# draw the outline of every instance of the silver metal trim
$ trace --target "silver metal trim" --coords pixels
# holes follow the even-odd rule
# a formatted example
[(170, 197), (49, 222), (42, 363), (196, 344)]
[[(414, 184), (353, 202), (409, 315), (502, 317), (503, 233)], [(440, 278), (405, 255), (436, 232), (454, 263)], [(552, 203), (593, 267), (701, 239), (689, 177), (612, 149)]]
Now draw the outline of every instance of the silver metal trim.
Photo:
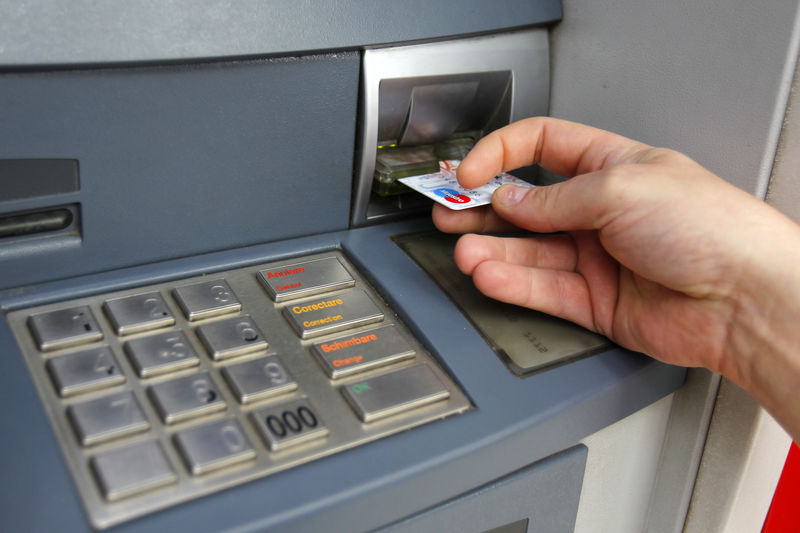
[(381, 220), (381, 216), (368, 218), (367, 213), (375, 164), (377, 145), (380, 82), (386, 79), (507, 70), (512, 71), (511, 122), (532, 116), (547, 115), (549, 108), (549, 50), (548, 33), (544, 27), (516, 32), (424, 44), (365, 50), (363, 58), (360, 160), (355, 184), (351, 222), (352, 226), (361, 226)]

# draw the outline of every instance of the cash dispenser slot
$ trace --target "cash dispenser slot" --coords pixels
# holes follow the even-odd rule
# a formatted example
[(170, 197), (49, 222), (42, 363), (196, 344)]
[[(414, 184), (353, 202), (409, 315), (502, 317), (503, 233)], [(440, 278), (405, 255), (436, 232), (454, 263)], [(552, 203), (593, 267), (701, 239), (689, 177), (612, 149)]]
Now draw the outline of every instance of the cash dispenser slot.
[(509, 92), (511, 81), (511, 71), (501, 71), (456, 75), (419, 77), (383, 80), (380, 86), (378, 137), (379, 146), (394, 144), (401, 146), (412, 146), (440, 143), (452, 138), (478, 135), (486, 129), (493, 129), (508, 122), (510, 109)]
[(454, 133), (461, 123), (463, 118), (468, 112), (472, 104), (476, 103), (476, 95), (479, 84), (478, 80), (458, 83), (448, 83), (417, 86), (412, 88), (408, 116), (404, 130), (398, 144), (403, 145), (425, 144), (438, 140), (445, 140)]
[(463, 158), (477, 140), (486, 134), (513, 121), (547, 112), (549, 84), (548, 44), (545, 30), (533, 29), (496, 36), (472, 38), (446, 42), (367, 50), (363, 57), (360, 152), (351, 222), (353, 226), (360, 226), (429, 210), (430, 202), (397, 182), (398, 178), (437, 172), (441, 161)]
[(385, 80), (380, 83), (378, 136), (372, 192), (382, 199), (409, 193), (409, 189), (397, 181), (398, 178), (438, 172), (440, 160), (461, 160), (483, 134), (509, 122), (511, 71), (501, 71), (458, 75), (406, 78)]

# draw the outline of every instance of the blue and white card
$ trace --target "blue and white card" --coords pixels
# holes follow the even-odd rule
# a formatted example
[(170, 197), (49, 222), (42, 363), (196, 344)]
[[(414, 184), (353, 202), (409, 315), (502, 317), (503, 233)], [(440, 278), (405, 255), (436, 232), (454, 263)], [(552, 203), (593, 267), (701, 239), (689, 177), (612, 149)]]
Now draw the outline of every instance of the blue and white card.
[(456, 160), (440, 161), (440, 171), (436, 173), (401, 178), (397, 180), (412, 189), (428, 197), (450, 209), (459, 210), (490, 204), (492, 195), (496, 189), (505, 184), (533, 187), (534, 185), (506, 173), (501, 173), (482, 186), (472, 189), (467, 189), (460, 186), (456, 178), (456, 169), (460, 161)]

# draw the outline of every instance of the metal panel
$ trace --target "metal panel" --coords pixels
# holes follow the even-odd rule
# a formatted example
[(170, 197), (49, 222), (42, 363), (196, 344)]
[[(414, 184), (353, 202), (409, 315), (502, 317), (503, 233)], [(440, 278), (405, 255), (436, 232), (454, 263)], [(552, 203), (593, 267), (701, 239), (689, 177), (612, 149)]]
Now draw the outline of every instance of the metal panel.
[(511, 71), (512, 77), (510, 121), (515, 121), (526, 117), (546, 114), (548, 109), (549, 77), (548, 38), (546, 29), (534, 29), (512, 33), (426, 44), (366, 50), (363, 60), (361, 118), (361, 142), (353, 203), (352, 224), (357, 226), (383, 218), (382, 213), (368, 213), (378, 143), (380, 83), (384, 80), (433, 76), (442, 76), (481, 72)]

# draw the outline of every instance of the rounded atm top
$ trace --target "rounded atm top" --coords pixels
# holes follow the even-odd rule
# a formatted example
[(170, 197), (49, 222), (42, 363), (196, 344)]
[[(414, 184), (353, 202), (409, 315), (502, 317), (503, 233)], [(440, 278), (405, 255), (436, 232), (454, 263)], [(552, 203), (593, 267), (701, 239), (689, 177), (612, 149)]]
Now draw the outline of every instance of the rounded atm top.
[(487, 2), (480, 0), (412, 0), (392, 3), (367, 0), (309, 0), (302, 2), (279, 0), (268, 2), (251, 0), (221, 4), (212, 0), (168, 0), (160, 2), (141, 0), (108, 3), (91, 0), (25, 0), (0, 4), (0, 68), (54, 67), (204, 60), (226, 57), (256, 57), (350, 49), (495, 31), (556, 21), (562, 17), (560, 0), (540, 0), (529, 2), (502, 0)]

